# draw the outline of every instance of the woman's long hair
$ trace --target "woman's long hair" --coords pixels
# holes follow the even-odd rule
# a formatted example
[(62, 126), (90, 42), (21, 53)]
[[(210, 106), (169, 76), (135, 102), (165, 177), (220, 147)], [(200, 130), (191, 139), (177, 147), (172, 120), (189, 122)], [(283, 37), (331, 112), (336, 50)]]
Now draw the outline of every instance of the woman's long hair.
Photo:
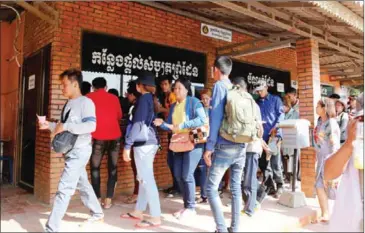
[(335, 102), (334, 100), (326, 97), (323, 97), (319, 102), (319, 104), (323, 107), (321, 108), (325, 108), (325, 111), (328, 117), (330, 118), (334, 118), (338, 115), (336, 113)]

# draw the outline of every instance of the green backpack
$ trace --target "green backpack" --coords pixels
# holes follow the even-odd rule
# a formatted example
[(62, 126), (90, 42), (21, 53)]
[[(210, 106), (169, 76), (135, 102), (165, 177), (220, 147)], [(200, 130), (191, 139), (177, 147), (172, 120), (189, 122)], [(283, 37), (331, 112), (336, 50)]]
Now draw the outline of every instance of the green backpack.
[(222, 124), (220, 128), (220, 136), (229, 141), (237, 143), (249, 143), (258, 138), (258, 134), (259, 124), (258, 120), (256, 103), (252, 97), (249, 93), (243, 90), (238, 86), (232, 86), (232, 85), (228, 88), (227, 99), (225, 109), (224, 118)]

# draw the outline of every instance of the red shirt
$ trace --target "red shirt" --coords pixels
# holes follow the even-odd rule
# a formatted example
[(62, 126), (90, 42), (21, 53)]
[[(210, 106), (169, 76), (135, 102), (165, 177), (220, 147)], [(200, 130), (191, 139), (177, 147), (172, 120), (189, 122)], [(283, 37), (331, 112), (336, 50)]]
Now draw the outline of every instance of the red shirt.
[(94, 102), (96, 111), (96, 130), (92, 134), (92, 138), (99, 140), (113, 140), (117, 139), (121, 137), (121, 131), (119, 122), (122, 118), (122, 112), (119, 100), (115, 95), (109, 93), (104, 89), (100, 89), (96, 91), (89, 93), (87, 96)]

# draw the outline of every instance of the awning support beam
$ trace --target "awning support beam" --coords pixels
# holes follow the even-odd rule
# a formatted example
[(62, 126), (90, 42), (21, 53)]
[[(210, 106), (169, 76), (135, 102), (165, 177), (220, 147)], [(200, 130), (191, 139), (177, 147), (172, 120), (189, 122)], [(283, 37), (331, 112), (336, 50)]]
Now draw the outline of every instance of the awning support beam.
[[(214, 3), (241, 14), (249, 16), (272, 25), (286, 30), (307, 38), (312, 38), (318, 41), (318, 42), (338, 51), (353, 57), (363, 60), (362, 50), (352, 45), (333, 36), (325, 36), (323, 30), (316, 28), (303, 22), (299, 21), (284, 13), (270, 8), (258, 2), (254, 2), (250, 3), (250, 7), (246, 8), (242, 6), (226, 1), (211, 1)], [(274, 18), (251, 10), (252, 6), (258, 9), (264, 10), (265, 12), (270, 11), (272, 15), (276, 15)], [(292, 23), (284, 23), (283, 21), (279, 21), (276, 17), (285, 17), (284, 21), (290, 19)], [(306, 27), (309, 32), (303, 30), (297, 27), (293, 20), (297, 22), (302, 27)], [(318, 36), (323, 34), (324, 38)]]
[(17, 4), (32, 14), (38, 17), (43, 20), (44, 20), (53, 25), (57, 25), (58, 21), (56, 16), (55, 19), (53, 19), (32, 5), (24, 1), (13, 1)]

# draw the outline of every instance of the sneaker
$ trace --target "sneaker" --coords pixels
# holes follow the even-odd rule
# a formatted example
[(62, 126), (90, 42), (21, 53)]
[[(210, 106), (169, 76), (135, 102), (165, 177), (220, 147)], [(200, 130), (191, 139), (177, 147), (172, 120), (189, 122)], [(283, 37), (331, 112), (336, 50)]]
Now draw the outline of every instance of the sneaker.
[(196, 212), (195, 210), (191, 209), (185, 209), (180, 215), (178, 219), (181, 221), (190, 220), (194, 217), (195, 217), (197, 213)]
[(168, 188), (162, 191), (165, 193), (170, 193), (173, 189), (173, 187), (169, 187), (171, 188)]
[(252, 215), (247, 213), (247, 212), (244, 211), (246, 210), (242, 210), (241, 213), (244, 217), (245, 216), (252, 217)]
[(208, 201), (207, 198), (198, 198), (196, 201), (196, 203), (200, 204), (204, 204), (209, 202)]
[(254, 210), (256, 212), (260, 210), (261, 209), (261, 205), (257, 200), (256, 203)]
[(176, 218), (179, 218), (181, 214), (185, 211), (185, 208), (182, 209), (174, 213), (173, 212), (173, 216)]
[[(231, 227), (228, 227), (227, 229), (229, 233), (232, 232), (233, 232)], [(217, 229), (215, 232), (215, 233), (219, 233)]]
[(179, 193), (177, 190), (171, 189), (166, 196), (167, 198), (171, 198), (176, 197), (180, 194)]
[(97, 223), (103, 223), (104, 221), (104, 215), (101, 217), (97, 217), (93, 216), (89, 218), (78, 226), (82, 227), (86, 227), (85, 226)]
[(274, 196), (274, 198), (279, 199), (277, 198), (281, 198), (279, 197), (283, 194), (284, 190), (283, 187), (279, 187), (276, 192)]

